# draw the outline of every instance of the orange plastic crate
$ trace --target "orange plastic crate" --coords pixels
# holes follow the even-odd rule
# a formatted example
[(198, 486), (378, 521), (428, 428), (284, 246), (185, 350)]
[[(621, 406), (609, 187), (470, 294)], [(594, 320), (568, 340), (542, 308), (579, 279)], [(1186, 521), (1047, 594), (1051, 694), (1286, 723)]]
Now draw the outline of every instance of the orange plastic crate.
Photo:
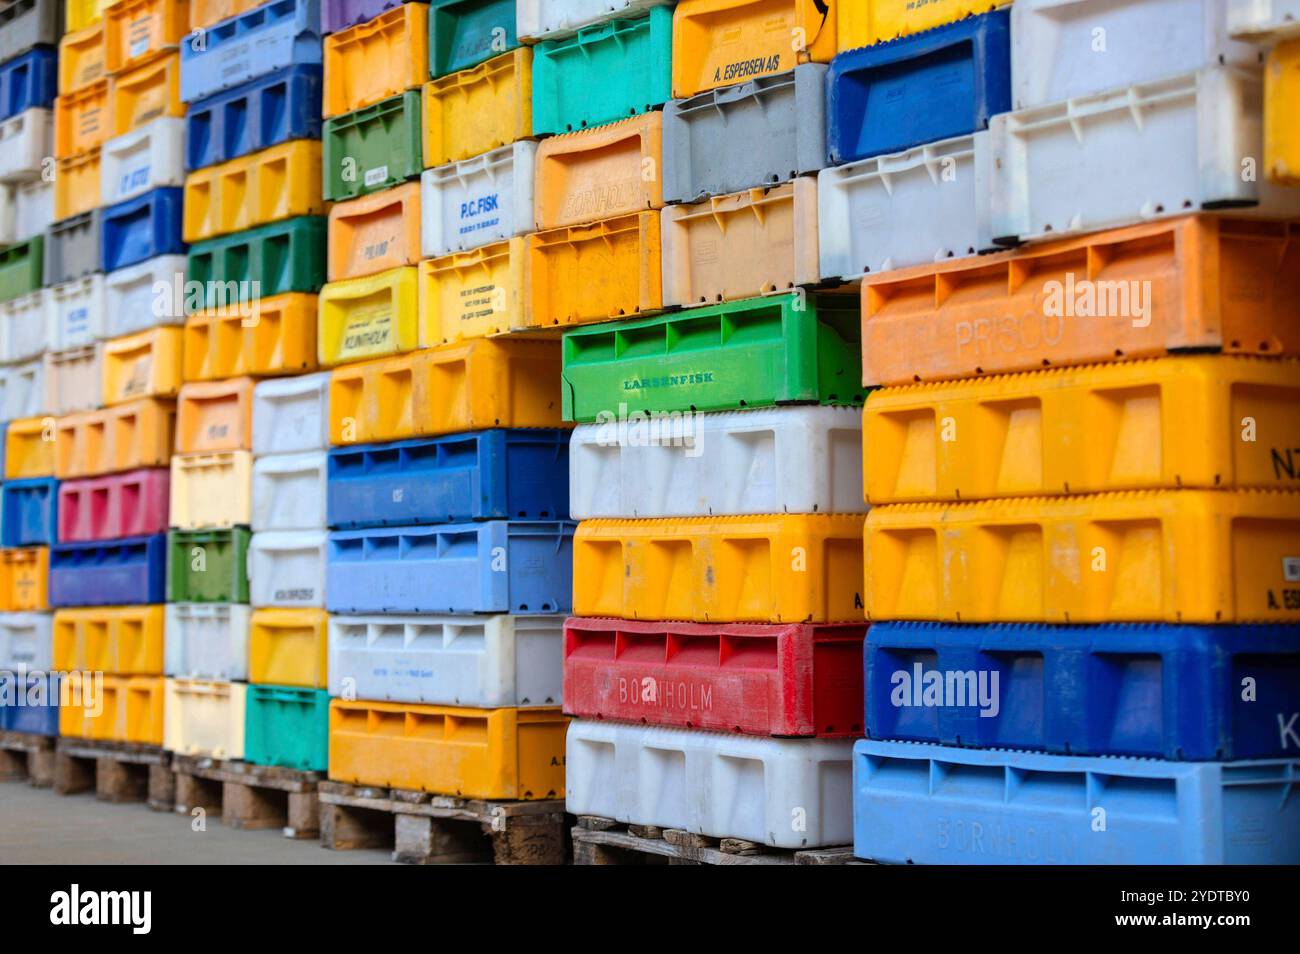
[(41, 611), (48, 608), (48, 581), (49, 547), (20, 547), (0, 550), (0, 611), (9, 612)]
[(120, 404), (109, 408), (68, 415), (57, 419), (55, 448), (55, 475), (61, 479), (99, 475), (149, 467), (168, 466), (172, 455), (175, 429), (175, 401), (149, 398)]
[(55, 101), (55, 157), (61, 160), (94, 150), (113, 135), (109, 79), (103, 78), (72, 92), (58, 96)]
[(316, 369), (317, 295), (301, 293), (289, 293), (253, 300), (248, 316), (229, 310), (211, 310), (192, 315), (186, 321), (184, 336), (184, 380), (189, 381), (211, 380), (247, 375), (299, 374)]
[(421, 199), (419, 181), (333, 205), (328, 218), (328, 278), (330, 282), (375, 274), (398, 266), (418, 264), (420, 258)]
[(187, 383), (180, 390), (177, 407), (177, 453), (251, 450), (253, 379), (248, 376), (217, 381)]
[(428, 4), (407, 2), (399, 5), (369, 20), (325, 37), (323, 50), (324, 90), (323, 116), (328, 118), (359, 109), (419, 86), (429, 78), (428, 35)]
[(189, 31), (189, 0), (116, 0), (104, 10), (107, 70), (114, 74), (142, 63), (165, 49), (176, 47)]
[(179, 52), (169, 52), (113, 77), (110, 82), (110, 96), (112, 104), (113, 136), (122, 135), (154, 119), (164, 116), (184, 117), (187, 106), (180, 100), (179, 85), (180, 61)]

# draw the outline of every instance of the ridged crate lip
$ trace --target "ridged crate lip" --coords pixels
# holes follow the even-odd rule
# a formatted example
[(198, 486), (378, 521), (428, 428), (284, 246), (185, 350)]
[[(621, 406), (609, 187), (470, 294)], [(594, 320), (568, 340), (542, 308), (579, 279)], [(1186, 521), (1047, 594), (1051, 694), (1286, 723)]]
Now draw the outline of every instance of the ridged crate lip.
[[(854, 743), (854, 759), (861, 757), (891, 757), (941, 760), (1009, 768), (1027, 768), (1050, 772), (1087, 772), (1087, 767), (1068, 767), (1067, 762), (1095, 762), (1126, 766), (1137, 776), (1175, 778), (1206, 773), (1212, 774), (1227, 769), (1261, 769), (1288, 768), (1292, 770), (1276, 780), (1300, 780), (1300, 758), (1239, 759), (1223, 761), (1195, 761), (1173, 760), (1157, 757), (1122, 755), (1074, 755), (996, 746), (980, 747), (953, 746), (938, 742), (861, 738)], [(1016, 761), (1014, 765), (1006, 756), (1012, 756)]]

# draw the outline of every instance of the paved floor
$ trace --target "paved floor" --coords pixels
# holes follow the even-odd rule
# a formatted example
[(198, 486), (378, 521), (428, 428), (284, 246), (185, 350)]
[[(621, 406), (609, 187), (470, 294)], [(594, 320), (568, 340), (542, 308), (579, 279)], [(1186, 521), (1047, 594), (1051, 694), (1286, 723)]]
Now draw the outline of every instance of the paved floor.
[(343, 865), (391, 863), (388, 851), (326, 851), (315, 840), (297, 841), (284, 838), (279, 830), (242, 831), (225, 828), (218, 818), (208, 816), (205, 831), (193, 831), (191, 817), (152, 811), (142, 804), (113, 805), (98, 801), (92, 793), (59, 797), (48, 789), (36, 789), (23, 782), (0, 782), (0, 864), (143, 864), (154, 863), (212, 865), (233, 864), (302, 864)]

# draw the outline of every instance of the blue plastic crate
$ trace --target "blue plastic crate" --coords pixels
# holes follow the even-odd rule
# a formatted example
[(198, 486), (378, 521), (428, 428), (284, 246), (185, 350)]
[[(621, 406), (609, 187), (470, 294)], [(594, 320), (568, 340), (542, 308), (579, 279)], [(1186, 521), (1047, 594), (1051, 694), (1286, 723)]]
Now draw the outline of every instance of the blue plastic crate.
[(52, 544), (57, 538), (58, 479), (43, 477), (5, 481), (0, 489), (0, 545), (11, 547)]
[(557, 614), (570, 612), (572, 593), (572, 539), (575, 526), (572, 522), (488, 521), (427, 527), (407, 527), (338, 531), (330, 534), (326, 572), (326, 608), (331, 612), (358, 613), (480, 613)]
[(273, 0), (247, 12), (220, 22), (205, 31), (206, 45), (196, 51), (194, 43), (181, 43), (180, 92), (182, 101), (190, 103), (269, 74), (281, 72), (297, 65), (322, 63), (319, 0)]
[[(19, 732), (56, 737), (59, 733), (59, 704), (58, 677), (53, 674), (27, 674), (22, 677), (12, 672), (0, 672), (0, 731)], [(17, 689), (21, 683), (22, 690)]]
[(955, 864), (1300, 864), (1300, 799), (1294, 796), (1300, 780), (1300, 759), (1229, 762), (1182, 762), (958, 748), (917, 743), (861, 740), (853, 746), (854, 854), (883, 863)]
[(46, 47), (36, 47), (0, 65), (0, 121), (6, 120), (32, 107), (52, 107), (57, 93), (57, 50)]
[(183, 188), (167, 187), (157, 189), (105, 209), (102, 215), (103, 234), (101, 244), (102, 268), (106, 273), (159, 256), (185, 253), (189, 247), (182, 241)]
[[(1203, 626), (1124, 624), (1061, 626), (1030, 624), (963, 625), (887, 622), (872, 625), (864, 647), (867, 735), (872, 738), (1082, 754), (1139, 756), (1186, 760), (1219, 760), (1284, 757), (1295, 752), (1300, 742), (1280, 729), (1300, 710), (1300, 626)], [(953, 690), (939, 696), (937, 677), (930, 676), (934, 704), (924, 704), (925, 674), (936, 672)], [(1256, 688), (1251, 701), (1242, 700), (1242, 683), (1249, 676)]]
[(566, 519), (568, 515), (568, 450), (570, 431), (555, 429), (493, 429), (443, 437), (334, 448), (328, 456), (327, 515), (331, 528), (417, 525), (487, 519)]
[(1010, 35), (1010, 11), (1004, 8), (877, 45), (844, 52), (833, 59), (827, 74), (827, 145), (832, 165), (897, 151), (987, 128), (990, 116), (1011, 110)]
[(186, 118), (185, 161), (187, 171), (211, 166), (291, 140), (321, 139), (322, 69), (317, 65), (299, 65), (258, 78), (232, 89), (220, 92), (190, 105)]
[(49, 603), (53, 607), (153, 604), (165, 602), (166, 533), (107, 541), (56, 544), (51, 547), (48, 580)]

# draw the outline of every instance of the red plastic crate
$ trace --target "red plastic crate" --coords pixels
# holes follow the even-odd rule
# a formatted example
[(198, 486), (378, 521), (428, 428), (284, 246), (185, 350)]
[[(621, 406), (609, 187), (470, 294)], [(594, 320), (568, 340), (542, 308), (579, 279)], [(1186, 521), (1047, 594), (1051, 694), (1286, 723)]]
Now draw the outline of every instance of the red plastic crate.
[(58, 496), (58, 538), (60, 542), (84, 542), (154, 534), (166, 531), (168, 526), (170, 475), (168, 468), (148, 468), (122, 473), (62, 481)]
[(564, 712), (578, 717), (735, 732), (763, 736), (859, 737), (864, 733), (863, 648), (866, 624), (711, 624), (570, 617), (564, 628)]

